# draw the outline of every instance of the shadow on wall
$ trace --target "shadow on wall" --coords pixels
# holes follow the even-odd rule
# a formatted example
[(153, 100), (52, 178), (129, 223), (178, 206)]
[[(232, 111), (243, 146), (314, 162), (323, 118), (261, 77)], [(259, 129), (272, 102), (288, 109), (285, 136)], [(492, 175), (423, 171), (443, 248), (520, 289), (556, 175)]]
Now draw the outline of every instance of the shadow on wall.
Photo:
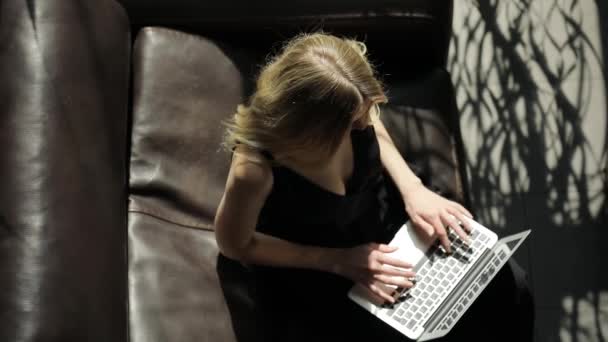
[(527, 262), (537, 301), (537, 339), (544, 341), (606, 341), (608, 337), (608, 288), (607, 271), (608, 250), (602, 246), (606, 243), (608, 141), (606, 136), (608, 131), (606, 100), (608, 79), (605, 63), (608, 58), (608, 3), (604, 0), (508, 0), (475, 1), (462, 0), (455, 3), (462, 8), (456, 13), (448, 67), (456, 90), (467, 157), (467, 169), (473, 206), (480, 221), (499, 230), (501, 234), (529, 227), (534, 229)]

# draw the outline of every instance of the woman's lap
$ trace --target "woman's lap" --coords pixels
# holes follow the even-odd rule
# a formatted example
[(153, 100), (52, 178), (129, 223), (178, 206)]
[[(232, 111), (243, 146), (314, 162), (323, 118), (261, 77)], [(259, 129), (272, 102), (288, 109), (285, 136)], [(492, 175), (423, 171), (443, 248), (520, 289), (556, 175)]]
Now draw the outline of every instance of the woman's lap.
[[(352, 339), (359, 340), (408, 341), (410, 340), (348, 299), (346, 295), (320, 296), (315, 300), (294, 294), (293, 298), (287, 298), (274, 304), (272, 310), (263, 309), (257, 305), (244, 293), (226, 283), (227, 279), (223, 276), (223, 283), (225, 294), (232, 316), (233, 324), (240, 341), (328, 341)], [(534, 316), (532, 296), (529, 290), (525, 274), (514, 261), (510, 260), (475, 301), (449, 334), (437, 342), (474, 340), (513, 341), (531, 341), (533, 334), (533, 322)]]

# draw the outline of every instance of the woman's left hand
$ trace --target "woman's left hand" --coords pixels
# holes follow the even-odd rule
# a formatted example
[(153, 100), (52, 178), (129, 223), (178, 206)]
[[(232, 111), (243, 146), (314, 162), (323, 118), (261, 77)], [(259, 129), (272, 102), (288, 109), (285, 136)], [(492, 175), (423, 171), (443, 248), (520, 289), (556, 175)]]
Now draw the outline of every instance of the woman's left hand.
[[(472, 218), (471, 213), (457, 202), (451, 201), (433, 192), (420, 183), (407, 189), (403, 194), (405, 208), (410, 218), (416, 227), (430, 236), (438, 238), (446, 252), (451, 253), (450, 244), (447, 234), (446, 228), (451, 227), (460, 238), (467, 242), (469, 241), (467, 232), (471, 232), (470, 224), (464, 217)], [(461, 228), (464, 227), (467, 233)], [(459, 225), (459, 220), (463, 225)]]

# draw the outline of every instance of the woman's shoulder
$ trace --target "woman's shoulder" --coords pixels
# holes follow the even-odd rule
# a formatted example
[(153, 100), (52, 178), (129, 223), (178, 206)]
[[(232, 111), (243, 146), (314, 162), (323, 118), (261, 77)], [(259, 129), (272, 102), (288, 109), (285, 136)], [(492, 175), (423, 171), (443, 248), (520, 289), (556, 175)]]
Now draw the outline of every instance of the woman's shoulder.
[(267, 158), (259, 151), (244, 145), (238, 145), (233, 152), (233, 156), (228, 177), (227, 187), (237, 187), (247, 191), (263, 192), (268, 193), (272, 187), (273, 181), (272, 168)]

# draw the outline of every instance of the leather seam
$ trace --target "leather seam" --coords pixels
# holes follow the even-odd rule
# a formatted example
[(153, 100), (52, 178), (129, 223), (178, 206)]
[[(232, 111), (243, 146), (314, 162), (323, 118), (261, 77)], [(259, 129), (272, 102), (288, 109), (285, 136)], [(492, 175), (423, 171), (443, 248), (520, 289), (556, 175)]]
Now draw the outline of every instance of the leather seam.
[(132, 204), (136, 208), (129, 206), (128, 212), (138, 213), (147, 215), (169, 223), (188, 228), (210, 231), (213, 232), (214, 230), (212, 225), (207, 224), (203, 224), (191, 222), (184, 222), (169, 215), (163, 214), (151, 208), (147, 207), (145, 208), (141, 206), (136, 204)]
[[(245, 16), (241, 16), (231, 17), (227, 15), (213, 21), (213, 23), (226, 23), (243, 22), (252, 23), (265, 22), (270, 19), (274, 19), (278, 22), (288, 23), (313, 20), (321, 20), (325, 22), (334, 22), (347, 20), (350, 21), (354, 20), (385, 19), (425, 20), (430, 21), (436, 20), (437, 16), (428, 12), (430, 11), (421, 10), (415, 11), (393, 10), (370, 11), (363, 12), (357, 11), (347, 11), (339, 13), (323, 14), (311, 14), (299, 15), (289, 14), (281, 16), (278, 18), (272, 16), (268, 17), (261, 16), (257, 17)], [(143, 28), (144, 29), (152, 27), (157, 28), (163, 28), (169, 30), (174, 30), (165, 26), (155, 25), (150, 25)], [(153, 16), (148, 16), (147, 19), (153, 18)]]

